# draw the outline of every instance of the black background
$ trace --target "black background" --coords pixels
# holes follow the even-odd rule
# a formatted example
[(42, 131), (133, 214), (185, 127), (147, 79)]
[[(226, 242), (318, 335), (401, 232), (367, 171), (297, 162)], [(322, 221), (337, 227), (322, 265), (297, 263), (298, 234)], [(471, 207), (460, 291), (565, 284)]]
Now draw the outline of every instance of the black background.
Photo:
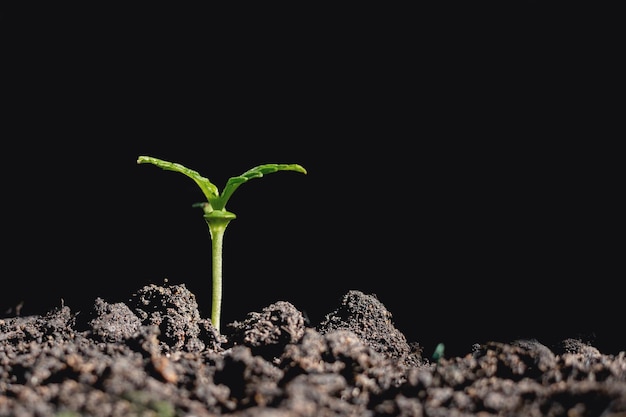
[(79, 312), (89, 308), (96, 296), (119, 303), (147, 283), (184, 283), (195, 294), (203, 316), (210, 316), (210, 237), (200, 211), (190, 206), (204, 199), (198, 187), (183, 175), (135, 163), (140, 154), (180, 163), (201, 173), (221, 189), (229, 178), (263, 163), (300, 163), (309, 173), (278, 172), (242, 185), (226, 207), (237, 215), (225, 234), (223, 323), (238, 320), (278, 300), (289, 300), (315, 323), (334, 308), (349, 288), (376, 294), (392, 313), (397, 327), (429, 352), (443, 341), (451, 354), (468, 352), (473, 342), (533, 336), (549, 343), (565, 337), (583, 337), (610, 351), (623, 350), (623, 281), (622, 165), (617, 138), (624, 136), (612, 98), (617, 95), (609, 24), (599, 34), (582, 8), (572, 15), (542, 10), (533, 1), (512, 10), (495, 10), (497, 19), (476, 10), (306, 10), (60, 9), (3, 12), (2, 203), (3, 268), (0, 309), (5, 316), (40, 313), (64, 303)]

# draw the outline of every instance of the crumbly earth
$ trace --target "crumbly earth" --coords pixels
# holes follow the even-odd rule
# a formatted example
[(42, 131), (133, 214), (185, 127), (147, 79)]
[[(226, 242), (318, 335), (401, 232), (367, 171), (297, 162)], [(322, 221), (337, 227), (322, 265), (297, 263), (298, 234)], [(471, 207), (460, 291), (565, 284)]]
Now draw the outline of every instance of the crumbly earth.
[(0, 319), (0, 416), (28, 417), (117, 416), (140, 416), (337, 417), (427, 416), (468, 417), (510, 416), (626, 417), (626, 352), (608, 356), (587, 343), (574, 339), (563, 340), (558, 348), (549, 348), (535, 340), (479, 343), (463, 357), (424, 358), (418, 344), (410, 344), (394, 326), (391, 314), (376, 297), (355, 290), (346, 293), (337, 309), (328, 314), (321, 323), (311, 326), (290, 302), (281, 301), (249, 314), (244, 321), (229, 323), (219, 333), (206, 318), (200, 317), (195, 297), (184, 285), (146, 285), (130, 297), (127, 303), (108, 303), (99, 297), (88, 314), (76, 313), (64, 305), (43, 315)]

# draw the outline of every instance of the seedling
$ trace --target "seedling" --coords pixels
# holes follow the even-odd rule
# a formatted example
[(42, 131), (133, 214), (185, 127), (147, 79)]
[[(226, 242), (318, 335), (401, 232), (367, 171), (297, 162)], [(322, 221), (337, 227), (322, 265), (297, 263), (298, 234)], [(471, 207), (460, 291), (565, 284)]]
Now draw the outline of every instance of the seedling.
[(444, 358), (445, 345), (443, 343), (439, 343), (436, 347), (434, 353), (433, 352), (432, 359), (438, 364), (440, 360)]
[(218, 188), (206, 178), (202, 176), (197, 172), (177, 163), (170, 162), (148, 156), (138, 156), (137, 164), (150, 163), (165, 170), (175, 171), (185, 175), (193, 180), (199, 187), (206, 198), (205, 202), (193, 204), (193, 206), (202, 208), (205, 220), (208, 226), (212, 243), (212, 293), (211, 322), (219, 332), (220, 328), (222, 297), (222, 277), (223, 239), (226, 228), (231, 221), (236, 218), (235, 214), (226, 210), (225, 206), (236, 189), (242, 184), (254, 178), (259, 178), (267, 174), (279, 171), (295, 171), (305, 174), (308, 172), (299, 164), (266, 164), (257, 166), (245, 172), (239, 176), (229, 178), (221, 194)]

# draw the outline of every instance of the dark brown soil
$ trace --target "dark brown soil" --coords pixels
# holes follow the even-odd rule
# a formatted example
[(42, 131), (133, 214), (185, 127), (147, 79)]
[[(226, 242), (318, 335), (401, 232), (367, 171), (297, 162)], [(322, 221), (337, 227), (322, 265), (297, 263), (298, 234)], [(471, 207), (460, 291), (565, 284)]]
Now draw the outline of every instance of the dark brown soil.
[(626, 352), (611, 356), (578, 339), (564, 339), (559, 346), (550, 348), (535, 340), (495, 341), (477, 345), (464, 356), (434, 358), (424, 353), (418, 343), (410, 343), (394, 326), (392, 313), (373, 295), (349, 290), (336, 308), (314, 326), (289, 302), (279, 301), (258, 312), (251, 312), (243, 322), (227, 323), (218, 333), (207, 318), (200, 317), (195, 297), (184, 285), (148, 285), (131, 295), (127, 303), (110, 303), (98, 297), (91, 312), (75, 312), (63, 305), (44, 315), (0, 319), (0, 415), (17, 417), (82, 416), (249, 416), (336, 416), (565, 416), (569, 417), (596, 416), (609, 417), (626, 416)]

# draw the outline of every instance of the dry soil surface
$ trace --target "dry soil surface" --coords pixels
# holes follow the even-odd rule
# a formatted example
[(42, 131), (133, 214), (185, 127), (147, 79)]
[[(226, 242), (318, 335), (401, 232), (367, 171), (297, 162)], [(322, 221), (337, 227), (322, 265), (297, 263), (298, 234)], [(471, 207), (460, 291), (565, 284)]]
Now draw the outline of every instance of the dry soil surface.
[(63, 305), (43, 315), (0, 318), (0, 415), (20, 417), (123, 416), (235, 416), (242, 417), (443, 416), (559, 416), (574, 417), (591, 416), (626, 417), (626, 354), (608, 355), (580, 339), (567, 339), (550, 348), (535, 340), (495, 341), (476, 345), (463, 357), (424, 357), (419, 343), (410, 343), (394, 326), (392, 315), (376, 297), (356, 290), (346, 293), (338, 307), (317, 324), (307, 323), (302, 313), (289, 302), (279, 301), (258, 312), (250, 312), (244, 321), (228, 323), (218, 332), (207, 319), (200, 316), (195, 297), (184, 285), (147, 285), (129, 297), (128, 303), (110, 303), (98, 297), (91, 312), (75, 312)]

